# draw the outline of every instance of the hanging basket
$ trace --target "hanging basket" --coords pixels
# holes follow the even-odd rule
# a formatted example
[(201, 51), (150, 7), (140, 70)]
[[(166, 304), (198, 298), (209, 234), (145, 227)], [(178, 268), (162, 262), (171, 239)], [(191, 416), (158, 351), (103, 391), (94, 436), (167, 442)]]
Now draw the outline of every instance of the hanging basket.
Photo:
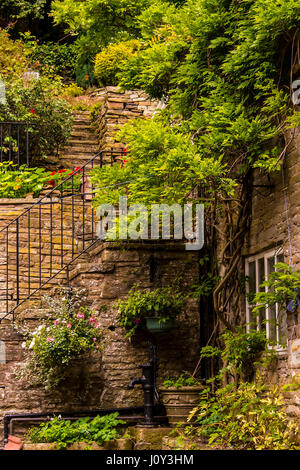
[(160, 322), (158, 317), (147, 317), (145, 318), (146, 322), (146, 329), (152, 333), (160, 333), (167, 332), (174, 328), (174, 319), (167, 320), (166, 322)]

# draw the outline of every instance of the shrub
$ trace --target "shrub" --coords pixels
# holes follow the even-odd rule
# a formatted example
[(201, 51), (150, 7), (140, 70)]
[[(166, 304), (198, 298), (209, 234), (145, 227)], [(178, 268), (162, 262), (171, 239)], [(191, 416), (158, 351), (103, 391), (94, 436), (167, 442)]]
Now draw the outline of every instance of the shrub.
[(125, 60), (132, 56), (141, 48), (141, 43), (136, 40), (130, 40), (125, 42), (115, 43), (111, 44), (105, 48), (98, 54), (96, 55), (95, 64), (95, 76), (101, 86), (112, 85), (116, 85), (118, 81), (116, 77), (116, 73), (120, 71), (120, 67), (122, 62), (127, 61)]
[(34, 427), (29, 430), (28, 435), (32, 443), (55, 443), (58, 449), (62, 449), (76, 442), (82, 442), (91, 443), (95, 442), (99, 445), (119, 437), (119, 427), (125, 424), (125, 421), (118, 419), (118, 413), (113, 413), (102, 417), (98, 416), (91, 420), (89, 417), (79, 419), (73, 422), (56, 417), (47, 423), (43, 423), (38, 427)]
[(184, 303), (184, 296), (173, 288), (171, 287), (166, 287), (162, 288), (158, 288), (152, 291), (132, 289), (127, 299), (118, 301), (117, 305), (119, 313), (118, 319), (118, 323), (129, 331), (125, 337), (129, 337), (133, 335), (138, 327), (143, 325), (145, 317), (159, 317), (159, 321), (163, 323), (177, 316), (180, 312)]
[(11, 40), (7, 32), (0, 28), (0, 76), (6, 80), (11, 80), (16, 77), (20, 76), (28, 66), (28, 61), (27, 61), (24, 47), (21, 41), (15, 41)]
[(24, 33), (23, 37), (27, 51), (28, 57), (30, 61), (35, 63), (42, 70), (53, 70), (56, 74), (61, 76), (66, 79), (75, 79), (75, 67), (77, 60), (77, 47), (73, 44), (66, 44), (47, 42), (40, 44), (36, 38), (28, 33)]
[(94, 316), (94, 312), (87, 307), (83, 306), (85, 299), (80, 291), (70, 298), (67, 294), (63, 293), (57, 298), (45, 297), (46, 300), (51, 310), (51, 314), (47, 320), (36, 328), (33, 332), (29, 331), (25, 332), (26, 341), (22, 345), (27, 351), (27, 359), (25, 364), (19, 374), (19, 378), (29, 377), (33, 383), (44, 383), (46, 389), (56, 386), (61, 382), (72, 362), (72, 360), (85, 354), (100, 349), (103, 333)]
[(195, 434), (200, 437), (208, 438), (208, 443), (216, 446), (229, 447), (234, 449), (273, 450), (295, 449), (300, 447), (296, 442), (298, 427), (290, 421), (284, 410), (284, 403), (278, 387), (268, 387), (259, 382), (257, 384), (243, 383), (236, 388), (233, 384), (220, 388), (214, 393), (207, 389), (200, 393), (201, 400), (190, 416), (188, 421), (196, 423), (197, 428), (188, 427), (185, 431), (186, 435)]
[[(59, 82), (55, 83), (55, 78), (42, 77), (38, 80), (33, 80), (25, 87), (21, 79), (7, 84), (6, 102), (5, 106), (0, 104), (0, 120), (5, 121), (21, 121), (29, 124), (29, 152), (31, 161), (36, 162), (59, 151), (67, 143), (72, 127), (72, 120), (70, 107), (66, 101), (59, 96), (61, 89)], [(25, 141), (21, 141), (21, 145), (25, 145)]]

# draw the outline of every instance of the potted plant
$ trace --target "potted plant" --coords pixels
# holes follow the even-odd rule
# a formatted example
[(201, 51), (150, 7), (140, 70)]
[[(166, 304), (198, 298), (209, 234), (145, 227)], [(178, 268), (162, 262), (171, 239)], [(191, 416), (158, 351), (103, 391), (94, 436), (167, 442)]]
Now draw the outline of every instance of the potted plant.
[(143, 327), (148, 329), (151, 333), (165, 332), (170, 330), (174, 325), (174, 320), (181, 311), (184, 301), (184, 295), (171, 287), (164, 287), (153, 290), (144, 290), (132, 289), (129, 294), (127, 300), (120, 300), (117, 304), (119, 316), (118, 317), (118, 323), (128, 330), (126, 337), (130, 337), (135, 334), (136, 330)]
[(174, 425), (179, 422), (186, 422), (191, 411), (196, 407), (199, 402), (199, 395), (204, 387), (194, 377), (183, 374), (176, 378), (168, 378), (164, 380), (163, 385), (160, 389), (160, 396), (165, 407), (170, 425)]

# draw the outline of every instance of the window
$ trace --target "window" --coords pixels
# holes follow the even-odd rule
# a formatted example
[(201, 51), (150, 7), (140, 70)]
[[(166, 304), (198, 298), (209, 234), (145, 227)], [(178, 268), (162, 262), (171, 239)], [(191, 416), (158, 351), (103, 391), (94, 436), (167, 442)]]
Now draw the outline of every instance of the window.
[[(252, 311), (253, 306), (249, 305), (247, 297), (246, 304), (246, 318), (247, 324), (256, 325), (257, 330), (265, 331), (267, 338), (271, 341), (276, 343), (278, 348), (282, 348), (286, 343), (286, 312), (279, 312), (279, 306), (276, 304), (273, 308), (269, 307), (260, 309), (259, 313), (253, 314)], [(245, 269), (245, 273), (248, 280), (247, 285), (247, 294), (252, 294), (263, 291), (267, 288), (259, 287), (262, 283), (274, 269), (274, 265), (280, 262), (284, 262), (284, 258), (282, 249), (266, 252), (246, 259)]]

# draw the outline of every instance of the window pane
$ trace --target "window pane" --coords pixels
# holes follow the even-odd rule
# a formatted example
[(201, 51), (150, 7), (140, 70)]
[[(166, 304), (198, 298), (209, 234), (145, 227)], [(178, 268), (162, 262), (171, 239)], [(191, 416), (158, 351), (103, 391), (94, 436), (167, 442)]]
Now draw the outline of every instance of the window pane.
[[(265, 262), (264, 258), (260, 258), (258, 261), (258, 278), (259, 292), (264, 292), (265, 288), (261, 286), (265, 279)], [(259, 329), (263, 331), (265, 331), (266, 327), (266, 312), (264, 308), (263, 308), (259, 310), (258, 321)]]
[(282, 252), (281, 254), (277, 255), (277, 263), (280, 263), (278, 262), (283, 263), (284, 261), (284, 256)]
[[(250, 262), (249, 265), (249, 302), (253, 298), (253, 294), (257, 293), (256, 292), (256, 263), (254, 262)], [(251, 307), (249, 308), (250, 312), (250, 320), (251, 326), (252, 328), (256, 326), (257, 322), (257, 314), (254, 315), (252, 312), (252, 308)]]
[[(272, 341), (277, 341), (276, 332), (276, 307), (275, 305), (273, 306), (268, 308), (268, 317), (269, 333), (268, 338)], [(271, 257), (267, 259), (267, 264), (268, 274), (269, 274), (274, 271), (274, 265), (275, 261), (274, 257)]]

